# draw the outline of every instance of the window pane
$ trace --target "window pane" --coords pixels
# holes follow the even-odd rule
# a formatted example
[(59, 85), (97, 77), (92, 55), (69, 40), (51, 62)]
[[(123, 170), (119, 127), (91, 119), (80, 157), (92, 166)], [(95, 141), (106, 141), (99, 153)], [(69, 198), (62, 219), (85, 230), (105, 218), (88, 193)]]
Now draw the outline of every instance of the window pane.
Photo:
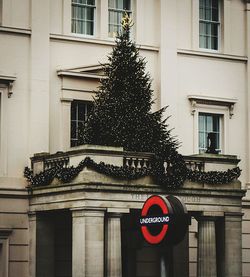
[(115, 17), (115, 12), (113, 11), (109, 11), (109, 22), (110, 24), (114, 24), (116, 22)]
[(218, 21), (219, 19), (218, 9), (214, 9), (213, 7), (212, 12), (212, 21)]
[(211, 40), (211, 49), (217, 50), (218, 48), (218, 41), (217, 37), (212, 37)]
[(218, 25), (213, 23), (212, 25), (211, 23), (211, 35), (217, 37), (218, 35)]
[(128, 0), (124, 0), (123, 7), (125, 10), (130, 10), (130, 1)]
[(87, 8), (86, 11), (86, 19), (89, 20), (93, 21), (94, 17), (94, 10), (91, 8)]
[(95, 5), (95, 0), (87, 0), (87, 4), (90, 5)]
[(205, 145), (206, 138), (205, 137), (205, 133), (199, 132), (199, 148), (202, 149), (200, 148), (205, 149), (206, 147), (206, 143)]
[(117, 1), (113, 0), (109, 0), (109, 5), (108, 3), (110, 9), (111, 8), (115, 8), (116, 7), (115, 2)]
[(206, 131), (209, 132), (213, 131), (213, 120), (212, 116), (206, 116)]
[(119, 9), (123, 9), (123, 0), (117, 0), (117, 8)]
[(212, 8), (218, 9), (218, 3), (219, 5), (218, 1), (219, 0), (212, 0)]
[(205, 29), (206, 35), (211, 35), (211, 24), (207, 23), (206, 25), (205, 23)]
[(77, 126), (76, 128), (77, 125), (77, 122), (75, 121), (71, 121), (71, 139), (76, 139), (77, 136), (76, 135)]
[(204, 121), (205, 117), (203, 115), (199, 115), (199, 131), (205, 131), (205, 119)]
[(211, 9), (207, 7), (205, 9), (205, 20), (211, 20), (211, 17), (212, 13), (211, 15)]
[(199, 25), (200, 31), (200, 35), (204, 35), (205, 33), (205, 23), (201, 22)]
[(217, 133), (216, 136), (216, 150), (220, 150), (220, 142), (219, 133)]
[(205, 12), (204, 8), (201, 8), (200, 6), (199, 15), (200, 19), (204, 19), (205, 17)]
[(93, 34), (93, 23), (91, 22), (87, 22), (85, 23), (86, 25), (86, 34), (91, 35)]
[(219, 116), (213, 116), (213, 131), (218, 132), (219, 132)]
[(76, 120), (76, 105), (71, 105), (71, 120)]

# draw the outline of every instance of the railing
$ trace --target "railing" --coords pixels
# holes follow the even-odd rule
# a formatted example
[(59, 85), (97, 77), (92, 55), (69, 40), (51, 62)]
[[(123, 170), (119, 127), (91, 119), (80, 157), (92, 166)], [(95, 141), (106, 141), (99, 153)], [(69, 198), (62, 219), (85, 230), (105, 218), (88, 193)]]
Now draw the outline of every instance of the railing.
[[(112, 164), (116, 166), (126, 166), (136, 168), (151, 168), (153, 155), (152, 153), (146, 153), (128, 152), (122, 151), (122, 148), (88, 146), (88, 147), (77, 148), (79, 149), (66, 152), (60, 152), (51, 155), (47, 153), (36, 154), (31, 160), (32, 162), (33, 173), (36, 174), (42, 171), (58, 166), (62, 167), (77, 166), (81, 160), (83, 160), (87, 157), (93, 159), (96, 163), (103, 162), (107, 164)], [(216, 170), (226, 170), (235, 167), (239, 161), (236, 156), (203, 154), (202, 155), (183, 156), (188, 169), (201, 171)], [(170, 162), (165, 162), (164, 165), (165, 171), (168, 171), (172, 166)]]

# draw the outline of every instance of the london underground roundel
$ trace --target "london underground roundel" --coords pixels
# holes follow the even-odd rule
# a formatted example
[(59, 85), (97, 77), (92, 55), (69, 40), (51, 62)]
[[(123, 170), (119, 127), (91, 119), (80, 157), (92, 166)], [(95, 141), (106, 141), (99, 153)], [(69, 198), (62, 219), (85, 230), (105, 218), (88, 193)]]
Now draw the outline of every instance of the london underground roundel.
[(174, 245), (180, 242), (184, 237), (187, 231), (189, 219), (188, 215), (187, 210), (183, 202), (177, 197), (170, 195), (163, 197), (157, 195), (153, 195), (146, 200), (141, 211), (140, 224), (141, 231), (144, 238), (149, 244), (157, 245), (163, 242)]
[(155, 195), (147, 199), (142, 208), (140, 221), (141, 229), (143, 236), (148, 243), (153, 244), (159, 244), (165, 237), (168, 231), (169, 224), (170, 218), (170, 212), (172, 211), (171, 207), (164, 198), (159, 196)]

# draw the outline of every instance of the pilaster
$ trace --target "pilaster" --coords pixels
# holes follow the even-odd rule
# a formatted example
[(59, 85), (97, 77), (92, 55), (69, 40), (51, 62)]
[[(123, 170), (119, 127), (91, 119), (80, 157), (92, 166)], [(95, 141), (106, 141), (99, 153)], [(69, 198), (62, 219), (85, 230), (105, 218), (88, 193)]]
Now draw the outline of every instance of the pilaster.
[(122, 214), (120, 213), (116, 213), (112, 212), (107, 214), (107, 267), (107, 276), (110, 277), (121, 277), (122, 275), (122, 266), (121, 245), (121, 218)]
[(31, 0), (31, 28), (32, 30), (30, 44), (30, 88), (29, 111), (29, 154), (32, 155), (39, 152), (49, 152), (49, 103), (50, 105), (49, 96), (49, 76), (50, 72), (49, 67), (50, 52), (49, 47), (50, 19), (50, 0)]
[(197, 269), (198, 277), (215, 277), (217, 276), (216, 253), (216, 240), (215, 223), (216, 217), (202, 216), (198, 218), (198, 250)]
[(104, 276), (104, 210), (82, 209), (73, 209), (72, 212), (72, 249), (72, 269), (73, 277), (95, 277)]
[(35, 212), (31, 212), (28, 214), (29, 218), (29, 276), (32, 277), (36, 276), (36, 229), (37, 217)]
[(241, 277), (242, 275), (242, 217), (243, 213), (225, 213), (225, 277), (236, 277), (234, 276)]
[(72, 98), (63, 98), (61, 99), (62, 107), (62, 117), (60, 129), (61, 130), (61, 134), (60, 139), (61, 137), (60, 145), (61, 143), (61, 148), (63, 151), (67, 151), (70, 147), (71, 126), (70, 120), (71, 116), (70, 117), (71, 108), (71, 104), (73, 100)]
[[(247, 129), (248, 135), (248, 140), (247, 147), (248, 149), (246, 162), (247, 174), (246, 173), (247, 178), (247, 182), (249, 182), (250, 180), (250, 136), (250, 112), (250, 64), (248, 60), (247, 65), (247, 99), (248, 103), (247, 108), (247, 121), (248, 131)], [(249, 0), (246, 4), (246, 54), (248, 57), (249, 59), (250, 55), (250, 5)]]

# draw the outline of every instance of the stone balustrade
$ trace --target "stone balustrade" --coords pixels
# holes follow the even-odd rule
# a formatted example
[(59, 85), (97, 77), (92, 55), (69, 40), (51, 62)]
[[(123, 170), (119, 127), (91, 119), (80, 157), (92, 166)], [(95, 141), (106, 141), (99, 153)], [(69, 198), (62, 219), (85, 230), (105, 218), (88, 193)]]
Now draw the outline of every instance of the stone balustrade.
[[(39, 153), (34, 155), (31, 160), (32, 162), (32, 167), (34, 175), (56, 166), (67, 167), (72, 166), (76, 166), (87, 157), (89, 157), (97, 163), (103, 162), (107, 164), (111, 164), (117, 166), (125, 166), (137, 168), (144, 168), (142, 167), (150, 168), (153, 155), (152, 153), (144, 153), (123, 151), (123, 148), (102, 146), (83, 145), (67, 152), (58, 152), (54, 154), (44, 153)], [(222, 171), (236, 167), (239, 161), (236, 156), (230, 155), (199, 154), (201, 155), (197, 155), (183, 156), (188, 169), (202, 171), (209, 171), (213, 170)], [(166, 172), (171, 165), (171, 162), (165, 162), (164, 166)]]

